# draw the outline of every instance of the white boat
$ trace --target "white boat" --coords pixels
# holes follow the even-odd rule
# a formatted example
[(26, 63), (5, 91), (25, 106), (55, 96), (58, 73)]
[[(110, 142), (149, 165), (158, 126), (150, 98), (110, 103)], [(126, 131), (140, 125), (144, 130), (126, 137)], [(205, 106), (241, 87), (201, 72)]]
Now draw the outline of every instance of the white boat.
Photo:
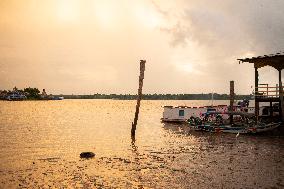
[(23, 100), (27, 98), (25, 95), (15, 92), (13, 92), (13, 93), (8, 95), (6, 98), (7, 100), (12, 101), (18, 101)]
[(52, 100), (64, 100), (64, 97), (60, 96), (62, 97), (53, 97)]
[[(211, 106), (197, 107), (179, 106), (175, 107), (171, 106), (164, 106), (163, 117), (160, 119), (164, 122), (185, 122), (191, 118), (192, 117), (197, 117), (201, 119), (203, 119), (206, 114), (214, 112), (219, 112), (223, 119), (227, 119), (229, 118), (227, 114), (225, 114), (229, 111), (229, 106), (225, 105), (219, 105), (217, 106)], [(253, 114), (256, 108), (252, 107), (248, 107), (234, 106), (234, 111), (247, 113), (249, 114)], [(211, 115), (213, 116), (210, 116), (210, 119), (215, 119), (215, 115)], [(262, 106), (260, 109), (260, 115), (262, 115)]]
[(58, 97), (58, 100), (64, 100), (64, 97)]

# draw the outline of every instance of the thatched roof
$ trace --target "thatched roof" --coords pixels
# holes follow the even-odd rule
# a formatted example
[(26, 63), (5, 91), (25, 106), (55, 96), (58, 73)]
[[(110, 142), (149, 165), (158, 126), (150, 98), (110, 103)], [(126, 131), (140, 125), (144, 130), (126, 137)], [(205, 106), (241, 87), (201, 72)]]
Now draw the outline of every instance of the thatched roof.
[(253, 63), (255, 68), (260, 68), (266, 66), (271, 66), (278, 70), (280, 70), (284, 69), (284, 52), (280, 53), (279, 53), (267, 55), (255, 57), (242, 59), (237, 59), (241, 62), (244, 62)]

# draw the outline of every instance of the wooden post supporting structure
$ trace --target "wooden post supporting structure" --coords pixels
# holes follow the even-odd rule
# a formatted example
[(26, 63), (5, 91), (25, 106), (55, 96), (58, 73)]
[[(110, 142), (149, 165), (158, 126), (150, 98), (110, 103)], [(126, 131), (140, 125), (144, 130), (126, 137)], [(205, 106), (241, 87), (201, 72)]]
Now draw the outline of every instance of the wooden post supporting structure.
[(270, 109), (269, 115), (270, 113), (270, 118), (274, 117), (273, 116), (273, 109), (272, 102), (270, 102), (270, 108), (269, 111)]
[(259, 118), (258, 119), (259, 113), (259, 107), (258, 94), (259, 96), (258, 87), (258, 69), (259, 68), (255, 67), (255, 112), (256, 122), (258, 122)]
[[(235, 111), (233, 110), (234, 96), (234, 81), (230, 81), (230, 112)], [(233, 122), (233, 115), (230, 115), (230, 124), (234, 123)]]
[(132, 122), (132, 126), (131, 133), (132, 138), (135, 138), (136, 125), (137, 125), (138, 118), (140, 106), (140, 104), (142, 96), (142, 91), (144, 75), (145, 67), (146, 60), (140, 60), (140, 69), (139, 84), (137, 100), (136, 110), (134, 120), (134, 122)]
[(279, 114), (280, 112), (280, 116), (282, 123), (284, 120), (284, 109), (283, 94), (283, 89), (281, 77), (281, 69), (277, 71), (279, 71), (279, 94), (280, 102), (279, 106), (280, 110)]

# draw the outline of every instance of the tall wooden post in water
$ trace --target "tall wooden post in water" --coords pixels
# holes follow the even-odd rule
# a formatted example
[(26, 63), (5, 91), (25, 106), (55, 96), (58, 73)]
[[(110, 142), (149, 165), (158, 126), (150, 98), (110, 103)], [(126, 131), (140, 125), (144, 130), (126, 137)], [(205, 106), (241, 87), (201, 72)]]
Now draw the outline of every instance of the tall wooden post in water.
[(136, 126), (137, 124), (139, 112), (141, 99), (142, 97), (142, 91), (144, 75), (145, 67), (146, 60), (140, 60), (140, 69), (139, 84), (137, 100), (136, 110), (134, 120), (134, 122), (132, 122), (131, 136), (134, 137), (135, 137)]
[(255, 67), (255, 112), (256, 122), (258, 122), (259, 118), (259, 103), (258, 98), (259, 93), (258, 90), (259, 92), (258, 84), (259, 86), (258, 79), (259, 75), (258, 73), (258, 69), (259, 68)]
[[(234, 93), (234, 81), (230, 81), (230, 112), (234, 111), (233, 110), (234, 96), (235, 96)], [(230, 115), (230, 124), (234, 123), (233, 122), (233, 115)]]
[(282, 123), (284, 119), (284, 111), (283, 107), (284, 109), (283, 94), (283, 89), (281, 77), (281, 69), (277, 70), (279, 71), (279, 96), (280, 102), (279, 104), (280, 116)]

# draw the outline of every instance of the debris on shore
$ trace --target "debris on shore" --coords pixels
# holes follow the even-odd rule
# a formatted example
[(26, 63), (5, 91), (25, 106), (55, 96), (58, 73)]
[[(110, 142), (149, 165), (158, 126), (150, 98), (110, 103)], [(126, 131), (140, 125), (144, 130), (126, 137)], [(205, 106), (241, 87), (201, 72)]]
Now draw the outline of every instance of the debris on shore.
[(83, 152), (80, 154), (80, 158), (86, 158), (87, 159), (95, 157), (95, 153), (91, 152)]

